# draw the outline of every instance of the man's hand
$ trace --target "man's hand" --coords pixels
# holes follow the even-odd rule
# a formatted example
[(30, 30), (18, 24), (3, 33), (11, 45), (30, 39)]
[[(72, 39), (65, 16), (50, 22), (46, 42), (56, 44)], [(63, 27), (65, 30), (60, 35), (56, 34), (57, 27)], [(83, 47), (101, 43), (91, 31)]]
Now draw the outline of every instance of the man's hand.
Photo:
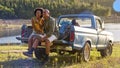
[(42, 38), (41, 41), (43, 41), (47, 40), (47, 37), (46, 36)]

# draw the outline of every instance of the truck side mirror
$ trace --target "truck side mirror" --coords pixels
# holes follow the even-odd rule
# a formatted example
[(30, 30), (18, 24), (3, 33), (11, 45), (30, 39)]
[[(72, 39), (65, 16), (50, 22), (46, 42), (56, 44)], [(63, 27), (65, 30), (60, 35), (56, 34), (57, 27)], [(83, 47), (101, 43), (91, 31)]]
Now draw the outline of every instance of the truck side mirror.
[(104, 23), (103, 19), (102, 21), (102, 25), (100, 26), (102, 26), (102, 30), (105, 30)]

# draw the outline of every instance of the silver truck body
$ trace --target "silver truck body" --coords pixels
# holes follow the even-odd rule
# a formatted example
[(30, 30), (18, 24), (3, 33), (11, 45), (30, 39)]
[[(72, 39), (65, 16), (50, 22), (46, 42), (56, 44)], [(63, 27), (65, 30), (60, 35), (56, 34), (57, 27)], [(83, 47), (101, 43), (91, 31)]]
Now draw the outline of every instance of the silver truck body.
[(63, 15), (59, 17), (58, 22), (58, 26), (60, 26), (61, 20), (65, 20), (70, 21), (73, 19), (76, 19), (77, 23), (81, 26), (74, 26), (75, 34), (75, 38), (73, 44), (73, 49), (81, 50), (81, 48), (83, 48), (86, 42), (89, 42), (91, 49), (93, 48), (97, 48), (97, 50), (105, 49), (108, 43), (109, 42), (113, 43), (113, 37), (112, 33), (105, 31), (104, 26), (104, 22), (100, 19), (101, 18), (92, 14), (70, 14), (68, 15)]

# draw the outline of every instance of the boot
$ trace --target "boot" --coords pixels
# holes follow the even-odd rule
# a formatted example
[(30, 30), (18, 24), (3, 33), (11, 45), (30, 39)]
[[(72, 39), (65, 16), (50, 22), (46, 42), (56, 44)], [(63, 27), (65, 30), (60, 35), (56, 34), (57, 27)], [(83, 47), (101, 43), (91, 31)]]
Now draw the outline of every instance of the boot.
[(29, 57), (33, 57), (33, 54), (34, 48), (29, 49), (27, 52), (23, 52), (24, 55)]

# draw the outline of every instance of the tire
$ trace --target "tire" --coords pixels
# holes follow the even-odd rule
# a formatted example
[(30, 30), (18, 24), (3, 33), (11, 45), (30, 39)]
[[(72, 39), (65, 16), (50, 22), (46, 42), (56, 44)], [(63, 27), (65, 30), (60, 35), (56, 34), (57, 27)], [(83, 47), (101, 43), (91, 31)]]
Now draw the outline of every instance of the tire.
[(46, 60), (46, 53), (44, 52), (46, 52), (45, 48), (36, 48), (35, 51), (35, 57), (40, 60), (42, 61)]
[(112, 48), (113, 50), (112, 45), (111, 43), (108, 43), (107, 47), (103, 50), (100, 50), (100, 53), (102, 57), (104, 57), (111, 56), (112, 52)]
[(82, 50), (81, 55), (81, 60), (86, 61), (84, 62), (88, 62), (90, 58), (90, 44), (87, 42), (86, 42)]

